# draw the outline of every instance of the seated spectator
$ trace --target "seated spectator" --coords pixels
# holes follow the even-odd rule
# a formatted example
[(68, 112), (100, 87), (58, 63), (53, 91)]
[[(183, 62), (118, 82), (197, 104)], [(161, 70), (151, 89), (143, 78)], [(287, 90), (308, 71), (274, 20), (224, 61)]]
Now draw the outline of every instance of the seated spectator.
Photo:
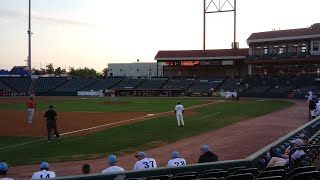
[(218, 156), (212, 152), (210, 150), (208, 146), (206, 145), (205, 145), (201, 147), (202, 154), (199, 158), (199, 159), (198, 163), (213, 162), (218, 161)]
[(305, 146), (309, 145), (309, 140), (308, 136), (307, 136), (304, 134), (300, 136), (300, 139), (303, 140), (304, 145), (303, 143), (304, 147)]
[(143, 152), (139, 152), (135, 157), (139, 160), (135, 163), (133, 170), (139, 170), (150, 169), (157, 168), (157, 164), (155, 160), (156, 159), (151, 158), (147, 158), (146, 153)]
[[(276, 166), (284, 166), (288, 164), (289, 162), (288, 148), (287, 147), (285, 154), (282, 154), (282, 157), (272, 157), (267, 166), (267, 167)], [(296, 150), (291, 156), (292, 159), (294, 160), (298, 159), (306, 153), (302, 150)], [(293, 145), (294, 148), (299, 147), (300, 147), (305, 144), (304, 143), (303, 140), (299, 139), (295, 139), (297, 140), (292, 141)]]
[(14, 180), (10, 178), (5, 177), (7, 176), (8, 166), (5, 162), (0, 162), (0, 180)]
[(31, 179), (39, 179), (48, 178), (52, 178), (56, 177), (56, 176), (55, 172), (51, 171), (49, 171), (49, 164), (46, 162), (42, 162), (40, 165), (40, 169), (41, 171), (36, 172), (32, 175)]
[(103, 174), (107, 174), (111, 173), (116, 172), (124, 171), (124, 169), (118, 166), (116, 166), (117, 162), (117, 157), (114, 155), (110, 155), (107, 160), (107, 162), (109, 166), (108, 168), (102, 171)]
[(82, 173), (85, 174), (90, 174), (91, 170), (91, 168), (89, 164), (84, 164), (82, 167)]
[(178, 166), (182, 166), (186, 165), (186, 160), (184, 158), (180, 158), (179, 153), (177, 151), (173, 151), (171, 155), (172, 159), (168, 161), (167, 166), (167, 167)]

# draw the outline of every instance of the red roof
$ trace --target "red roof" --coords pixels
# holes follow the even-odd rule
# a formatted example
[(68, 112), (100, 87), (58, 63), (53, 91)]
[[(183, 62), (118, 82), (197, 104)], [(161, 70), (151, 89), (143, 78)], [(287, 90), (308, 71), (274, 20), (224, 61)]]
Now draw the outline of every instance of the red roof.
[(234, 56), (247, 56), (248, 54), (248, 48), (243, 48), (241, 49), (224, 49), (206, 50), (207, 51), (199, 50), (188, 50), (168, 51), (158, 51), (157, 55), (155, 57), (156, 60), (160, 58), (179, 58), (200, 57), (215, 57)]
[(265, 32), (253, 33), (251, 35), (247, 40), (256, 40), (261, 39), (280, 38), (285, 37), (302, 36), (311, 35), (320, 34), (320, 23), (315, 23), (317, 24), (314, 24), (308, 28), (293, 29), (283, 30), (269, 31)]

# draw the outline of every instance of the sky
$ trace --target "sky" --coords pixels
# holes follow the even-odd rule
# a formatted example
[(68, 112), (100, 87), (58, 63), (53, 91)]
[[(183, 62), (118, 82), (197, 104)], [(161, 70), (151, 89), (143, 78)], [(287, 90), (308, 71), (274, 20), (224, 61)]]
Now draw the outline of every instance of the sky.
[[(44, 68), (46, 64), (53, 63), (54, 67), (70, 68), (88, 67), (101, 71), (110, 63), (127, 63), (134, 62), (138, 59), (142, 62), (155, 62), (154, 57), (159, 50), (198, 50), (203, 48), (203, 0), (197, 0), (73, 0), (32, 0), (32, 66), (36, 68)], [(247, 47), (246, 40), (253, 32), (271, 31), (273, 29), (281, 29), (304, 28), (320, 21), (319, 14), (320, 0), (237, 0), (237, 40), (242, 48)], [(25, 65), (28, 53), (28, 38), (27, 34), (28, 24), (28, 0), (0, 0), (0, 69), (10, 69), (15, 65)], [(206, 49), (229, 49), (233, 40), (233, 13), (207, 14), (207, 38)], [(231, 9), (227, 3), (224, 9)], [(214, 6), (211, 5), (208, 10), (214, 10)], [(219, 0), (212, 0), (218, 4)], [(208, 5), (211, 0), (206, 0)]]

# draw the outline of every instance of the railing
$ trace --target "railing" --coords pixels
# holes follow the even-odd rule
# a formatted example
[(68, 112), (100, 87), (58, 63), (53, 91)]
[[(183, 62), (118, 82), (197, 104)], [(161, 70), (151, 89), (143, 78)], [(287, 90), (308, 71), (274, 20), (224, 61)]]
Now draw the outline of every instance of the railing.
[(320, 145), (311, 145), (307, 146), (304, 146), (292, 148), (290, 151), (289, 158), (289, 168), (291, 169), (293, 167), (292, 163), (294, 159), (291, 158), (293, 157), (291, 157), (293, 153), (297, 150), (302, 150), (315, 149), (319, 149), (320, 147)]

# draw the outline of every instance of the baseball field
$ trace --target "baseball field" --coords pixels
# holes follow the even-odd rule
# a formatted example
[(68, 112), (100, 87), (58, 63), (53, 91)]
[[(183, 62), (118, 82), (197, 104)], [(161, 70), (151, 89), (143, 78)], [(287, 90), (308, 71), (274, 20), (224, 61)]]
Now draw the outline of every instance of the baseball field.
[[(197, 98), (147, 98), (121, 97), (117, 98), (117, 102), (111, 103), (108, 98), (51, 97), (37, 97), (36, 102), (36, 109), (32, 125), (27, 124), (27, 115), (25, 104), (28, 98), (0, 98), (0, 105), (1, 122), (0, 139), (0, 159), (7, 162), (12, 165), (33, 164), (43, 161), (53, 162), (99, 158), (104, 157), (109, 154), (125, 154), (160, 146), (209, 131), (225, 127), (225, 126), (259, 116), (291, 106), (290, 102), (273, 100), (269, 101), (246, 100), (227, 102), (220, 100)], [(58, 122), (58, 129), (63, 137), (59, 140), (54, 138), (52, 142), (48, 143), (46, 137), (46, 123), (43, 116), (49, 105), (54, 105), (59, 117)], [(185, 127), (177, 127), (176, 119), (173, 111), (177, 101), (181, 101), (185, 108)]]

